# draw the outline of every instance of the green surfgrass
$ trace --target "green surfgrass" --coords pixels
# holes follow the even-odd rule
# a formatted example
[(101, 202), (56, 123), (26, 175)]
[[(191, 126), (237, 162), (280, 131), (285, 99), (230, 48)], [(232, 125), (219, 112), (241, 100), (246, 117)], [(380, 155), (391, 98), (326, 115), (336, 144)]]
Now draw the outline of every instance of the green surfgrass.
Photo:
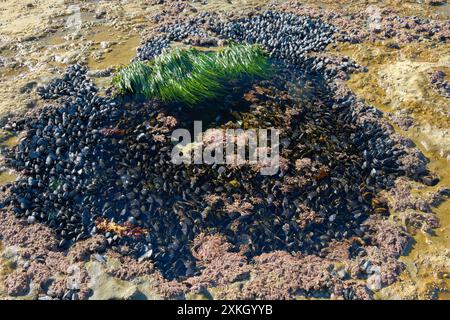
[(206, 101), (220, 98), (226, 91), (226, 87), (231, 81), (267, 77), (271, 69), (266, 53), (258, 45), (234, 45), (215, 52), (202, 52), (192, 48), (188, 49), (175, 49), (167, 51), (149, 62), (136, 61), (118, 70), (112, 82), (120, 94), (134, 94), (143, 95), (148, 98), (156, 98), (166, 102), (177, 102), (192, 106)]

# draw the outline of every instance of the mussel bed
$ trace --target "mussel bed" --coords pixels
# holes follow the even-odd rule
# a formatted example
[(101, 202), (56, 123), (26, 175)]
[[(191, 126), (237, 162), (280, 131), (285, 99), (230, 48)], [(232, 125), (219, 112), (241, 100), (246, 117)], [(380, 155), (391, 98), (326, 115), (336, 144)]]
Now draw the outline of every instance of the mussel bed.
[[(327, 59), (307, 57), (306, 52), (323, 50), (331, 41), (333, 28), (320, 22), (290, 14), (266, 13), (259, 16), (213, 25), (204, 17), (186, 26), (168, 26), (163, 30), (170, 41), (179, 41), (187, 38), (190, 28), (204, 26), (218, 36), (243, 42), (260, 43), (270, 52), (279, 72), (270, 80), (255, 81), (248, 92), (232, 91), (226, 102), (231, 121), (211, 122), (208, 126), (218, 128), (276, 128), (280, 130), (281, 169), (277, 175), (264, 176), (249, 165), (240, 166), (174, 165), (171, 161), (172, 144), (171, 135), (176, 128), (191, 128), (195, 117), (183, 106), (165, 105), (157, 101), (140, 101), (126, 97), (107, 97), (99, 95), (96, 87), (86, 75), (86, 69), (79, 65), (71, 66), (63, 77), (40, 89), (41, 98), (54, 101), (53, 106), (47, 106), (31, 117), (16, 122), (16, 128), (26, 131), (26, 136), (7, 158), (10, 166), (23, 174), (20, 180), (6, 187), (11, 192), (2, 205), (13, 210), (16, 216), (35, 222), (45, 223), (57, 232), (62, 248), (98, 233), (104, 234), (110, 246), (125, 254), (153, 261), (167, 278), (189, 277), (200, 271), (191, 252), (191, 242), (201, 234), (223, 234), (235, 249), (244, 253), (250, 258), (261, 253), (282, 250), (320, 255), (331, 241), (337, 241), (356, 236), (370, 243), (363, 224), (370, 214), (389, 216), (387, 205), (376, 197), (379, 191), (393, 186), (395, 178), (404, 175), (415, 177), (426, 161), (419, 157), (414, 169), (405, 167), (405, 157), (410, 157), (410, 150), (393, 138), (384, 125), (378, 121), (381, 115), (376, 109), (365, 105), (349, 95), (338, 96), (333, 82), (342, 70)], [(279, 35), (266, 26), (281, 23), (285, 26), (281, 39), (287, 35), (293, 40), (291, 45), (271, 40)], [(310, 86), (309, 92), (298, 94), (299, 84)], [(153, 43), (151, 38), (139, 52), (147, 52)], [(292, 48), (293, 42), (302, 48)]]

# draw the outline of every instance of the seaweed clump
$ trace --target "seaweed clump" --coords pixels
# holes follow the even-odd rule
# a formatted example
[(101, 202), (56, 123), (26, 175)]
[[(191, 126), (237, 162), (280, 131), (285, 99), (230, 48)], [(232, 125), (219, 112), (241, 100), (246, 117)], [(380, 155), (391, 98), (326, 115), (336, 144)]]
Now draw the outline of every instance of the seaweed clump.
[(167, 103), (176, 102), (191, 106), (221, 97), (226, 91), (227, 84), (234, 80), (265, 77), (269, 74), (270, 64), (265, 52), (257, 45), (234, 45), (217, 52), (201, 52), (193, 48), (186, 49), (178, 48), (168, 51), (148, 62), (136, 61), (120, 69), (112, 82), (121, 94), (131, 94), (142, 95), (148, 98), (157, 98)]

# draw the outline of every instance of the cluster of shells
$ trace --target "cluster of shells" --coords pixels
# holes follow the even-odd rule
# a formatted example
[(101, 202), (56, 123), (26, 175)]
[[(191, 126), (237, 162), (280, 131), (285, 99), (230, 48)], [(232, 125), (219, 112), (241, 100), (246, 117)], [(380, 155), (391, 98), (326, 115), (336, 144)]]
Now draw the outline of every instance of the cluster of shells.
[[(170, 25), (163, 28), (163, 36), (147, 41), (139, 51), (138, 58), (147, 59), (158, 54), (173, 41), (186, 41), (190, 36), (223, 38), (241, 42), (260, 43), (270, 54), (277, 71), (271, 80), (256, 81), (248, 88), (237, 83), (224, 104), (227, 108), (224, 117), (213, 118), (207, 125), (211, 128), (280, 128), (281, 169), (276, 175), (264, 176), (251, 165), (238, 166), (173, 164), (171, 160), (172, 147), (171, 134), (176, 128), (191, 128), (196, 115), (181, 106), (163, 104), (157, 101), (136, 101), (129, 97), (103, 97), (86, 75), (86, 69), (78, 65), (71, 66), (63, 77), (40, 89), (41, 98), (54, 102), (34, 117), (17, 124), (27, 135), (8, 157), (8, 164), (22, 173), (22, 178), (8, 187), (11, 193), (3, 203), (19, 217), (35, 222), (45, 223), (57, 232), (62, 248), (98, 233), (105, 234), (109, 245), (125, 254), (152, 260), (168, 278), (192, 276), (199, 270), (190, 248), (195, 237), (203, 233), (220, 233), (238, 250), (250, 257), (275, 250), (320, 254), (332, 240), (340, 240), (356, 236), (368, 241), (363, 223), (370, 214), (389, 215), (386, 205), (375, 197), (379, 191), (393, 186), (396, 178), (403, 175), (416, 176), (423, 173), (424, 161), (421, 157), (413, 169), (405, 167), (405, 157), (410, 157), (409, 150), (391, 138), (390, 133), (375, 120), (381, 115), (373, 108), (359, 105), (351, 96), (337, 98), (331, 81), (342, 73), (360, 67), (348, 61), (338, 63), (318, 55), (311, 57), (308, 52), (322, 50), (333, 41), (334, 28), (320, 21), (285, 13), (269, 12), (236, 20), (214, 23), (204, 16), (186, 23)], [(198, 112), (215, 114), (221, 111), (209, 107)], [(300, 85), (307, 85), (312, 89), (299, 93), (295, 90)]]

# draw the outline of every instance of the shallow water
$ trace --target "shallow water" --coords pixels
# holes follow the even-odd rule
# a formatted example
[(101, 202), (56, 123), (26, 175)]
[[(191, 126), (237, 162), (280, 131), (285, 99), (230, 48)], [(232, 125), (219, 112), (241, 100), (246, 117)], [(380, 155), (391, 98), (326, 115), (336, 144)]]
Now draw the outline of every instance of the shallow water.
[[(341, 52), (351, 57), (361, 64), (369, 67), (369, 73), (354, 74), (348, 83), (353, 92), (385, 113), (411, 108), (411, 115), (415, 120), (416, 125), (405, 132), (396, 125), (392, 124), (398, 133), (411, 139), (430, 161), (428, 168), (439, 176), (440, 180), (439, 185), (432, 187), (423, 186), (415, 192), (421, 196), (434, 191), (441, 187), (450, 187), (450, 163), (447, 159), (448, 151), (443, 149), (448, 143), (448, 135), (438, 133), (439, 129), (446, 133), (450, 127), (448, 118), (437, 113), (440, 107), (445, 107), (446, 100), (435, 95), (430, 89), (424, 75), (426, 70), (431, 69), (443, 70), (445, 65), (434, 64), (442, 58), (441, 52), (446, 52), (445, 48), (428, 47), (424, 44), (419, 46), (415, 45), (407, 46), (398, 51), (389, 49), (385, 43), (373, 44), (351, 45), (345, 47)], [(394, 297), (401, 296), (401, 284), (412, 280), (417, 289), (419, 297), (429, 296), (431, 292), (435, 295), (431, 298), (448, 298), (450, 287), (450, 279), (435, 270), (433, 262), (449, 265), (448, 269), (450, 273), (450, 262), (442, 253), (449, 249), (450, 239), (450, 199), (432, 211), (439, 217), (441, 225), (435, 232), (434, 236), (426, 235), (419, 231), (414, 236), (415, 243), (407, 256), (401, 258), (409, 267), (402, 275), (399, 282), (393, 285)], [(404, 96), (393, 97), (393, 87), (389, 86), (385, 88), (380, 85), (386, 76), (390, 76), (394, 79), (404, 79), (411, 86), (417, 87), (416, 93), (420, 91), (422, 95), (418, 97)], [(400, 61), (410, 61), (417, 64), (416, 69), (412, 68), (412, 74), (390, 74), (397, 69), (391, 67)], [(392, 292), (383, 291), (378, 298), (392, 298)], [(431, 124), (431, 131), (423, 129)], [(420, 63), (429, 63), (422, 69)], [(405, 90), (400, 90), (400, 94), (405, 94)]]
[[(1, 172), (0, 173), (0, 186), (2, 186), (16, 181), (17, 177), (17, 175), (14, 171), (10, 170), (6, 170)], [(14, 147), (18, 144), (20, 139), (20, 135), (14, 135), (1, 142), (0, 145), (1, 147), (5, 147), (9, 149), (13, 148)]]
[[(135, 57), (136, 53), (136, 49), (139, 45), (140, 41), (140, 37), (136, 35), (131, 35), (133, 36), (126, 37), (118, 43), (111, 46), (111, 50), (109, 52), (105, 53), (102, 59), (98, 61), (91, 56), (88, 60), (88, 67), (93, 70), (100, 70), (115, 66), (126, 65)], [(105, 33), (100, 33), (94, 38), (99, 39), (98, 42), (107, 41), (116, 41), (113, 39), (117, 39), (117, 35), (113, 33), (107, 32), (103, 32)]]
[(445, 4), (437, 6), (433, 6), (433, 11), (434, 11), (438, 14), (448, 18), (449, 16), (450, 18), (450, 5), (449, 3), (445, 3)]
[(0, 186), (2, 186), (16, 181), (17, 175), (15, 174), (11, 171), (5, 171), (0, 173)]
[[(414, 237), (415, 243), (411, 251), (407, 256), (402, 259), (406, 262), (417, 261), (425, 256), (429, 255), (429, 261), (421, 260), (421, 263), (415, 263), (418, 270), (417, 274), (413, 276), (407, 273), (403, 275), (403, 279), (407, 280), (412, 277), (418, 288), (424, 292), (428, 291), (436, 284), (442, 292), (437, 294), (440, 298), (449, 297), (450, 291), (450, 261), (443, 255), (436, 263), (447, 263), (447, 275), (443, 275), (436, 271), (433, 264), (433, 257), (438, 255), (449, 249), (450, 237), (450, 200), (447, 200), (432, 211), (440, 218), (440, 227), (435, 230), (435, 236), (426, 235), (419, 231)], [(422, 150), (426, 156), (430, 159), (430, 170), (437, 173), (441, 179), (440, 183), (435, 187), (427, 187), (417, 192), (420, 194), (424, 194), (437, 188), (446, 186), (450, 186), (450, 173), (448, 161), (435, 154)]]
[(2, 146), (10, 149), (14, 147), (19, 143), (20, 137), (19, 135), (13, 135), (2, 142), (1, 141), (0, 146)]

